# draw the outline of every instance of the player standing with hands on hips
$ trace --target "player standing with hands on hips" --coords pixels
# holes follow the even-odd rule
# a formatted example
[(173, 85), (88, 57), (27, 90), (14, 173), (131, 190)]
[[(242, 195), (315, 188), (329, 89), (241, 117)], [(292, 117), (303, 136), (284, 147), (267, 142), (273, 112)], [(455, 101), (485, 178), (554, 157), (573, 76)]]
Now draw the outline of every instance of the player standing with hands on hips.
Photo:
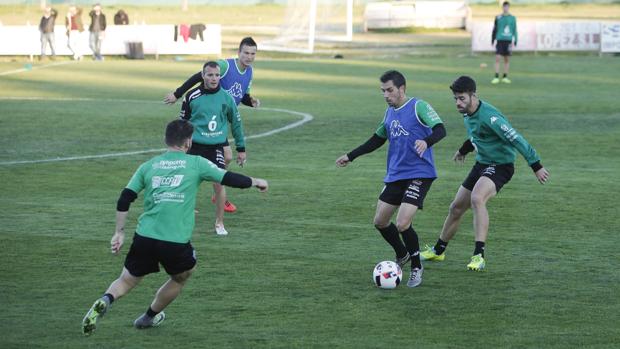
[(453, 82), (450, 88), (452, 90), (458, 111), (463, 114), (464, 122), (469, 137), (455, 154), (453, 158), (456, 163), (463, 163), (468, 152), (477, 151), (476, 162), (471, 171), (460, 187), (451, 205), (438, 240), (434, 247), (429, 247), (421, 253), (422, 260), (441, 261), (445, 259), (445, 248), (457, 231), (463, 215), (468, 209), (472, 207), (475, 236), (475, 247), (470, 262), (467, 266), (468, 270), (483, 271), (486, 265), (484, 260), (485, 244), (488, 235), (489, 217), (486, 205), (513, 176), (516, 150), (522, 155), (532, 169), (538, 181), (542, 184), (546, 183), (549, 177), (548, 171), (541, 165), (539, 156), (526, 140), (510, 124), (506, 118), (498, 109), (484, 101), (480, 100), (476, 94), (476, 82), (468, 76), (461, 76)]
[(112, 303), (132, 290), (147, 274), (159, 272), (161, 264), (170, 277), (159, 289), (147, 311), (134, 321), (134, 326), (139, 329), (143, 329), (160, 325), (165, 318), (163, 310), (177, 297), (195, 268), (196, 262), (195, 252), (190, 241), (195, 222), (194, 211), (197, 191), (202, 181), (211, 181), (223, 185), (239, 188), (257, 187), (261, 192), (267, 191), (269, 185), (265, 180), (225, 171), (204, 158), (185, 154), (192, 146), (193, 125), (185, 120), (174, 120), (167, 125), (165, 135), (168, 151), (151, 159), (140, 166), (122, 192), (117, 202), (116, 229), (111, 241), (111, 252), (117, 255), (124, 244), (125, 234), (124, 230), (130, 204), (137, 198), (138, 193), (144, 191), (144, 213), (140, 216), (132, 244), (126, 257), (123, 270), (119, 278), (112, 282), (102, 297), (96, 300), (82, 321), (82, 330), (85, 335), (91, 335), (96, 328), (98, 319), (106, 313)]
[[(411, 260), (411, 272), (407, 287), (415, 287), (421, 285), (423, 270), (419, 255), (419, 243), (418, 236), (412, 225), (412, 221), (418, 209), (422, 209), (424, 199), (433, 181), (437, 177), (434, 161), (432, 146), (445, 137), (446, 132), (442, 122), (438, 115), (430, 105), (424, 101), (406, 96), (406, 79), (400, 72), (391, 70), (385, 73), (380, 78), (383, 95), (388, 105), (384, 118), (371, 138), (363, 144), (349, 153), (341, 156), (336, 161), (336, 166), (345, 167), (356, 158), (379, 148), (389, 139), (386, 175), (384, 179), (385, 185), (379, 197), (374, 220), (375, 227), (396, 252), (396, 262), (401, 266)], [(398, 211), (395, 224), (390, 222), (395, 211)]]

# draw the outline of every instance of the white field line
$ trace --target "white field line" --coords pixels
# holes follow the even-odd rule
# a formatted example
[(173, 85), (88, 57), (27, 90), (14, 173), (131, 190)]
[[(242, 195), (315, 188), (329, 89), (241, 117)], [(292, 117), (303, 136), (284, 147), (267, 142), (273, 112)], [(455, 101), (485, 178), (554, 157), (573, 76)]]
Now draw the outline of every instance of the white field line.
[[(107, 158), (114, 157), (119, 157), (143, 154), (161, 152), (166, 148), (159, 148), (157, 149), (150, 149), (135, 151), (125, 152), (109, 153), (93, 155), (62, 157), (34, 160), (28, 160), (0, 162), (0, 166), (26, 164), (30, 164), (56, 162)], [(266, 137), (295, 128), (313, 120), (313, 116), (311, 114), (294, 111), (286, 109), (261, 107), (257, 110), (280, 112), (298, 116), (302, 119), (281, 127), (257, 134), (246, 136), (246, 139), (253, 139)], [(66, 98), (20, 97), (0, 97), (0, 100), (39, 100), (62, 101), (103, 101), (147, 103), (163, 103), (154, 101), (146, 100), (116, 99), (73, 98)]]
[(0, 72), (0, 76), (2, 76), (20, 73), (32, 70), (41, 69), (56, 66), (69, 64), (76, 63), (76, 61), (60, 61), (62, 62), (58, 62), (37, 66), (32, 66), (30, 69), (22, 68), (8, 71)]

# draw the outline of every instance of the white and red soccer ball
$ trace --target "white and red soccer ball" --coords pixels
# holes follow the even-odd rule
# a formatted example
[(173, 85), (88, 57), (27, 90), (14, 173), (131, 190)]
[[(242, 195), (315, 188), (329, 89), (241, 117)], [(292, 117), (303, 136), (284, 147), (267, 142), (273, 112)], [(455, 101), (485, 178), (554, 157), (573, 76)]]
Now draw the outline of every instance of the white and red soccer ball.
[(383, 289), (393, 289), (397, 287), (400, 283), (402, 279), (402, 271), (399, 265), (392, 261), (382, 261), (375, 266), (373, 273), (373, 280), (376, 286)]

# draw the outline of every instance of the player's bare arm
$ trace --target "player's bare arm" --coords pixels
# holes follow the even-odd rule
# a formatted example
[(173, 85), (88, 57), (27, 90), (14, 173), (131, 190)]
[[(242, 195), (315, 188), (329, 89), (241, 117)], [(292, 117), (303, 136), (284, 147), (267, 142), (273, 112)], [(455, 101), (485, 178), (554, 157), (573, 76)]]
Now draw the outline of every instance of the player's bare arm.
[(124, 243), (125, 234), (124, 229), (128, 212), (129, 211), (122, 212), (117, 210), (116, 219), (116, 227), (115, 232), (110, 242), (111, 246), (111, 252), (116, 255), (121, 249)]
[(124, 188), (117, 202), (116, 225), (114, 234), (111, 240), (111, 252), (114, 254), (118, 254), (123, 245), (125, 236), (124, 231), (125, 226), (129, 208), (131, 204), (137, 197), (137, 193), (130, 189)]

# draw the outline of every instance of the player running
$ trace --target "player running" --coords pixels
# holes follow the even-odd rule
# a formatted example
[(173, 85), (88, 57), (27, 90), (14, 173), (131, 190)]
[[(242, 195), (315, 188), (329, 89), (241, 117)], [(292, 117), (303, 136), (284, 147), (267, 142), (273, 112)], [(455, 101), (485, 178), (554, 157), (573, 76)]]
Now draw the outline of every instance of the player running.
[[(419, 243), (417, 234), (413, 228), (412, 221), (418, 209), (422, 209), (424, 199), (433, 181), (437, 177), (434, 161), (432, 146), (445, 137), (446, 132), (440, 117), (429, 104), (422, 100), (406, 96), (406, 79), (400, 72), (391, 70), (385, 73), (380, 78), (383, 95), (388, 105), (384, 118), (370, 139), (349, 153), (341, 156), (336, 161), (336, 166), (345, 167), (356, 158), (380, 148), (388, 139), (387, 172), (384, 179), (385, 185), (379, 197), (374, 222), (375, 227), (393, 248), (396, 254), (396, 262), (402, 267), (407, 261), (411, 260), (411, 272), (407, 286), (414, 287), (421, 285), (423, 270), (419, 255)], [(396, 225), (390, 221), (397, 209)]]
[[(227, 91), (233, 98), (237, 106), (241, 103), (247, 106), (258, 108), (260, 105), (260, 100), (250, 95), (250, 91), (253, 74), (253, 70), (252, 65), (255, 59), (257, 51), (257, 44), (250, 36), (242, 39), (239, 45), (238, 58), (232, 58), (216, 61), (220, 66), (221, 79), (220, 83), (223, 89)], [(166, 96), (164, 100), (165, 104), (173, 104), (194, 86), (203, 82), (201, 71), (192, 76), (181, 86)], [(227, 139), (225, 139), (224, 156), (227, 167), (232, 160), (232, 151)], [(225, 212), (236, 212), (236, 206), (226, 199), (225, 206)], [(211, 199), (215, 203), (215, 197)]]
[(138, 193), (144, 190), (144, 213), (140, 216), (137, 228), (121, 274), (108, 288), (103, 296), (95, 302), (82, 320), (82, 330), (85, 335), (91, 335), (96, 328), (98, 319), (106, 313), (112, 303), (131, 291), (147, 274), (159, 272), (161, 264), (170, 277), (159, 289), (147, 311), (134, 321), (134, 326), (139, 329), (143, 329), (160, 325), (165, 319), (164, 310), (179, 294), (195, 268), (196, 262), (195, 253), (190, 241), (194, 225), (194, 209), (198, 188), (202, 181), (209, 181), (238, 188), (257, 187), (262, 193), (268, 189), (268, 183), (262, 179), (257, 179), (219, 169), (216, 165), (201, 157), (185, 154), (192, 145), (192, 135), (194, 130), (191, 124), (185, 120), (174, 120), (166, 126), (165, 141), (168, 147), (168, 151), (151, 159), (140, 166), (122, 192), (117, 202), (116, 229), (111, 241), (111, 250), (113, 254), (118, 254), (123, 245), (125, 237), (124, 229), (130, 205), (137, 197)]
[(541, 165), (539, 156), (526, 140), (512, 127), (506, 118), (498, 109), (477, 97), (475, 80), (467, 76), (461, 76), (453, 82), (450, 88), (452, 90), (458, 111), (462, 113), (469, 138), (453, 156), (454, 161), (462, 164), (467, 154), (472, 151), (477, 150), (476, 161), (470, 173), (460, 187), (451, 205), (438, 240), (434, 247), (429, 247), (421, 253), (421, 260), (441, 261), (445, 260), (445, 250), (448, 243), (457, 232), (463, 214), (471, 207), (473, 212), (473, 222), (475, 233), (475, 248), (469, 264), (467, 266), (468, 270), (481, 271), (485, 268), (484, 252), (486, 239), (488, 235), (489, 217), (486, 205), (487, 201), (496, 195), (504, 185), (510, 181), (514, 172), (514, 163), (517, 151), (525, 158), (540, 183), (544, 184), (549, 178), (549, 172)]

